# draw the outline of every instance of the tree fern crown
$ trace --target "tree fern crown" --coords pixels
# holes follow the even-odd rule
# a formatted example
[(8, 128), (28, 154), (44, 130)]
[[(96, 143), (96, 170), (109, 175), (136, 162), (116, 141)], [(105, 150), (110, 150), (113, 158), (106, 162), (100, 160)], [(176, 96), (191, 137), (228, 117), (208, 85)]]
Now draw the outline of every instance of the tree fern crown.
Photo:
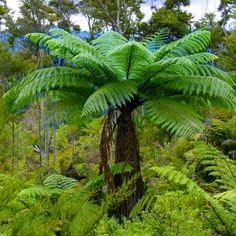
[(147, 115), (158, 125), (180, 135), (190, 136), (200, 131), (203, 127), (203, 121), (198, 109), (204, 106), (234, 107), (236, 102), (235, 94), (232, 87), (234, 83), (227, 73), (213, 66), (213, 61), (218, 57), (206, 51), (210, 40), (210, 32), (203, 30), (196, 31), (176, 41), (166, 44), (168, 40), (168, 31), (163, 30), (142, 42), (129, 41), (121, 35), (112, 31), (105, 33), (90, 44), (60, 29), (52, 29), (49, 35), (36, 33), (28, 34), (28, 39), (39, 46), (47, 49), (51, 55), (66, 59), (64, 66), (43, 69), (32, 73), (24, 78), (17, 90), (18, 97), (15, 103), (19, 106), (30, 98), (37, 97), (41, 92), (56, 91), (62, 92), (69, 89), (76, 91), (81, 98), (81, 90), (89, 91), (83, 94), (83, 115), (96, 114), (104, 114), (109, 110), (123, 110), (132, 106), (132, 110), (141, 105), (146, 107)]

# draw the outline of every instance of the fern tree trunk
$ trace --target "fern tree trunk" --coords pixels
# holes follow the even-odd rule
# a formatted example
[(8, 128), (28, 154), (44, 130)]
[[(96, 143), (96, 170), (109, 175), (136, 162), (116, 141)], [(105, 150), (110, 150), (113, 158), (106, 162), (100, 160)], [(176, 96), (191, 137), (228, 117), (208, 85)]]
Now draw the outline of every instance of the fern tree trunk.
[(132, 182), (131, 187), (132, 194), (125, 200), (121, 202), (119, 206), (115, 209), (113, 213), (116, 217), (120, 218), (122, 216), (128, 217), (131, 211), (138, 200), (143, 196), (144, 192), (144, 183), (140, 172), (141, 168), (140, 165), (139, 144), (135, 128), (132, 117), (132, 110), (128, 109), (123, 109), (118, 119), (117, 124), (118, 125), (117, 130), (116, 146), (115, 155), (115, 163), (123, 162), (126, 166), (128, 164), (132, 166), (132, 171), (128, 173), (129, 172), (124, 172), (114, 176), (115, 189), (119, 188), (121, 185), (126, 183), (130, 181)]

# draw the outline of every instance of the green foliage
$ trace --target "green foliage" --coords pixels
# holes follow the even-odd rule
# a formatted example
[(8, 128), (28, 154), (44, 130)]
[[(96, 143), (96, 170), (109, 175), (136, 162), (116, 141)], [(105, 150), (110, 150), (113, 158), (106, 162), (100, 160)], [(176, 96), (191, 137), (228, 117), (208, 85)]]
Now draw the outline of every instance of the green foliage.
[[(188, 32), (189, 32), (189, 26), (192, 15), (191, 14), (181, 10), (178, 5), (181, 5), (181, 3), (177, 3), (177, 4), (174, 2), (182, 2), (180, 1), (174, 1), (170, 0), (165, 2), (167, 3), (166, 7), (162, 7), (158, 9), (152, 14), (151, 18), (146, 26), (143, 31), (149, 33), (153, 33), (163, 28), (169, 28), (171, 36), (179, 38), (183, 36)], [(177, 6), (178, 9), (174, 8)]]
[[(144, 103), (150, 111), (154, 123), (179, 135), (191, 136), (201, 131), (203, 126), (202, 119), (194, 107), (213, 106), (234, 107), (236, 101), (232, 86), (233, 82), (224, 72), (207, 64), (217, 58), (212, 54), (204, 52), (209, 44), (210, 32), (203, 30), (196, 31), (174, 42), (162, 46), (153, 53), (147, 49), (151, 49), (149, 43), (143, 44), (136, 42), (128, 42), (116, 33), (109, 32), (94, 41), (91, 45), (60, 29), (51, 29), (52, 36), (37, 33), (28, 35), (30, 40), (49, 49), (52, 55), (62, 57), (71, 62), (70, 66), (45, 69), (35, 72), (27, 77), (21, 82), (19, 94), (17, 101), (18, 105), (21, 98), (30, 99), (43, 92), (56, 89), (60, 91), (69, 90), (72, 94), (76, 94), (81, 102), (80, 105), (84, 107), (84, 114), (98, 113), (103, 114), (111, 110), (118, 110), (130, 107), (134, 109)], [(118, 44), (113, 48), (112, 38)], [(105, 42), (111, 46), (105, 48)], [(156, 35), (151, 41), (160, 36)], [(176, 107), (174, 111), (171, 106)], [(160, 37), (164, 37), (161, 32)]]
[(186, 155), (191, 155), (192, 159), (194, 159), (195, 165), (196, 167), (201, 165), (202, 167), (203, 165), (203, 171), (209, 175), (215, 178), (214, 182), (219, 185), (220, 189), (226, 190), (235, 189), (236, 187), (236, 178), (235, 174), (236, 168), (235, 162), (233, 160), (229, 159), (229, 157), (224, 155), (223, 153), (216, 148), (210, 145), (208, 145), (203, 142), (198, 142), (196, 143), (195, 144), (195, 148), (190, 151), (191, 152)]
[(183, 235), (188, 235), (190, 231), (192, 235), (213, 235), (213, 230), (209, 224), (205, 219), (203, 209), (202, 211), (203, 205), (202, 207), (203, 202), (193, 193), (186, 194), (184, 191), (170, 191), (158, 196), (154, 206), (154, 210), (157, 218), (158, 217), (159, 224), (161, 225), (161, 229), (162, 235), (174, 235), (178, 234)]
[[(180, 172), (175, 170), (171, 167), (165, 166), (167, 167), (153, 167), (152, 170), (159, 176), (166, 179), (172, 183), (176, 184), (184, 188), (188, 193), (192, 193), (197, 197), (205, 201), (206, 206), (210, 207), (211, 209), (215, 214), (216, 220), (221, 221), (220, 222), (224, 228), (220, 228), (217, 230), (221, 231), (222, 230), (230, 234), (229, 232), (230, 232), (234, 233), (236, 229), (235, 228), (235, 214), (233, 213), (228, 209), (223, 207), (223, 205), (217, 200), (197, 185), (197, 184)], [(215, 224), (219, 224), (219, 222), (218, 223)]]
[(50, 176), (45, 179), (44, 184), (45, 185), (50, 188), (68, 189), (71, 188), (75, 187), (78, 183), (78, 181), (74, 179), (63, 176), (61, 175), (55, 174)]

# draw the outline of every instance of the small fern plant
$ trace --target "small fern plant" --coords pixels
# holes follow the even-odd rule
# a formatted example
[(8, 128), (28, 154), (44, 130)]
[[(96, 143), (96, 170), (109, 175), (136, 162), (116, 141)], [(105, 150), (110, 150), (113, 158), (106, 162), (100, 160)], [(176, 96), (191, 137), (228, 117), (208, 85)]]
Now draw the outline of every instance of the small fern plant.
[(194, 148), (185, 154), (187, 158), (197, 170), (201, 166), (201, 171), (207, 175), (213, 178), (213, 182), (218, 186), (220, 190), (227, 190), (236, 189), (236, 166), (235, 161), (229, 158), (230, 157), (225, 155), (219, 150), (213, 146), (204, 142), (194, 142)]
[[(17, 106), (22, 106), (33, 100), (41, 93), (47, 93), (56, 96), (64, 101), (73, 102), (77, 107), (81, 107), (83, 116), (94, 114), (101, 115), (117, 112), (119, 116), (116, 125), (117, 129), (115, 163), (122, 162), (131, 164), (133, 169), (131, 173), (116, 175), (114, 179), (115, 189), (121, 186), (123, 182), (140, 172), (140, 161), (138, 141), (132, 116), (134, 109), (144, 105), (147, 116), (157, 125), (175, 134), (189, 137), (201, 131), (205, 125), (199, 111), (203, 106), (212, 107), (217, 106), (231, 108), (235, 106), (236, 100), (233, 88), (234, 83), (228, 74), (213, 66), (211, 62), (218, 57), (206, 51), (210, 40), (210, 32), (203, 30), (196, 31), (174, 42), (166, 44), (163, 31), (144, 42), (129, 41), (124, 37), (116, 32), (110, 31), (101, 36), (89, 44), (67, 32), (60, 29), (52, 29), (49, 35), (38, 33), (27, 34), (28, 39), (39, 46), (47, 49), (51, 55), (64, 59), (64, 66), (53, 67), (37, 70), (24, 78), (18, 87), (11, 90), (4, 98), (14, 98)], [(135, 185), (136, 191), (121, 207), (120, 213), (127, 216), (132, 209), (133, 204), (144, 194), (143, 182), (140, 174)]]
[[(209, 211), (215, 215), (215, 220), (211, 223), (217, 231), (225, 235), (235, 235), (236, 231), (236, 218), (235, 209), (236, 205), (235, 196), (235, 189), (231, 191), (227, 191), (221, 194), (213, 196), (208, 193), (200, 187), (193, 180), (188, 178), (180, 171), (175, 170), (172, 166), (167, 166), (165, 167), (152, 167), (152, 171), (160, 177), (165, 179), (171, 183), (178, 186), (183, 189), (185, 189), (187, 193), (194, 193), (197, 198), (201, 199), (205, 202), (206, 210), (205, 214), (208, 215)], [(217, 226), (222, 225), (222, 228)], [(221, 203), (227, 203), (225, 205)]]

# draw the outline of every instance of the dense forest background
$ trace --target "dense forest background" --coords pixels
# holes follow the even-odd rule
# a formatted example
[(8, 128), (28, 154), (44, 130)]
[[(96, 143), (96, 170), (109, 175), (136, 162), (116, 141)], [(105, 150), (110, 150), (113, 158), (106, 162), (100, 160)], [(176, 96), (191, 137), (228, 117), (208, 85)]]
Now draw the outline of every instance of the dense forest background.
[[(221, 19), (217, 19), (214, 13), (208, 13), (198, 21), (193, 21), (193, 15), (182, 8), (191, 4), (191, 0), (165, 0), (162, 7), (158, 8), (154, 4), (149, 7), (152, 15), (148, 22), (141, 21), (144, 17), (141, 8), (142, 0), (121, 1), (103, 0), (83, 0), (79, 1), (61, 0), (20, 0), (19, 17), (15, 17), (5, 0), (0, 0), (0, 236), (49, 235), (173, 235), (236, 235), (236, 117), (235, 108), (203, 108), (198, 111), (204, 119), (202, 129), (190, 137), (172, 132), (167, 126), (156, 124), (149, 117), (145, 108), (141, 106), (132, 113), (138, 140), (137, 144), (140, 152), (142, 182), (144, 191), (141, 197), (133, 203), (128, 215), (121, 211), (117, 213), (116, 209), (133, 194), (133, 187), (139, 177), (134, 175), (116, 189), (112, 189), (109, 176), (128, 176), (132, 171), (133, 165), (115, 163), (117, 132), (115, 124), (120, 113), (115, 113), (109, 121), (109, 114), (81, 116), (82, 109), (73, 96), (65, 90), (64, 99), (42, 92), (23, 106), (17, 108), (7, 101), (6, 96), (20, 86), (22, 79), (35, 70), (63, 66), (66, 58), (49, 55), (50, 50), (43, 43), (35, 44), (25, 36), (30, 33), (48, 33), (51, 29), (60, 28), (89, 43), (108, 31), (112, 30), (131, 40), (144, 41), (154, 50), (160, 48), (161, 36), (168, 44), (198, 30), (208, 30), (212, 35), (207, 51), (218, 56), (210, 64), (226, 74), (224, 78), (236, 81), (236, 0), (221, 0), (218, 9)], [(89, 32), (81, 32), (79, 24), (74, 24), (72, 18), (81, 13), (87, 20)], [(111, 122), (112, 134), (107, 142), (103, 124), (107, 121)], [(109, 149), (106, 163), (104, 163), (104, 141)], [(157, 32), (156, 37), (151, 36)]]

